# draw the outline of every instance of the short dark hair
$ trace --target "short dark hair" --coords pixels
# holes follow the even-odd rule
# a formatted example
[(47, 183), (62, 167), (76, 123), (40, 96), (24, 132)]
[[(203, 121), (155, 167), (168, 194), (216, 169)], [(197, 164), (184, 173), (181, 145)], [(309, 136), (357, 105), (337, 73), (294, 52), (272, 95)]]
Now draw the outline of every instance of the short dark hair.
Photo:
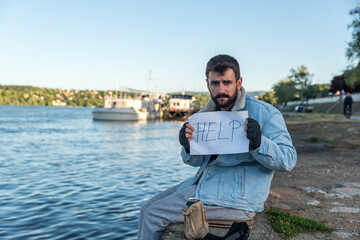
[(205, 73), (206, 77), (206, 79), (208, 79), (208, 75), (210, 71), (213, 71), (223, 75), (227, 69), (231, 69), (234, 71), (236, 80), (240, 79), (240, 67), (238, 61), (233, 57), (228, 55), (222, 54), (220, 54), (213, 57), (209, 60), (207, 64)]

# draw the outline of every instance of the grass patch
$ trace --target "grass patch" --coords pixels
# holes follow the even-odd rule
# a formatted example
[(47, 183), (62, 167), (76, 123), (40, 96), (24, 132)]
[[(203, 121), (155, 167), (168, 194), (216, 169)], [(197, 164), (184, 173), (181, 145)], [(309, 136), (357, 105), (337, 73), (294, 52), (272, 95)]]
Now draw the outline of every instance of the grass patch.
[(287, 239), (293, 237), (299, 233), (304, 232), (314, 232), (318, 231), (327, 232), (331, 232), (335, 230), (335, 229), (328, 227), (322, 223), (317, 221), (306, 218), (295, 216), (291, 216), (290, 214), (280, 211), (272, 209), (265, 207), (265, 212), (273, 228), (276, 232), (280, 233), (283, 239)]
[(310, 136), (310, 141), (312, 142), (316, 142), (320, 139), (318, 137), (314, 136)]
[(325, 138), (327, 137), (322, 138), (315, 136), (310, 136), (310, 141), (313, 142), (317, 142), (321, 140), (322, 141), (328, 143), (332, 143), (333, 141), (333, 139), (331, 138)]

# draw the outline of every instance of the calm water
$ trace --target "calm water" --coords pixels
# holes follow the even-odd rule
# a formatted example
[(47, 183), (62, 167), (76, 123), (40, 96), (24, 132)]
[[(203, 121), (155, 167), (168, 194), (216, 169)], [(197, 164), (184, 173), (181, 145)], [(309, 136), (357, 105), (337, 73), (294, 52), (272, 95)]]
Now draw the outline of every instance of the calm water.
[(176, 184), (197, 170), (184, 165), (179, 155), (178, 132), (182, 122), (153, 122), (145, 123), (92, 121), (91, 108), (30, 107), (20, 106), (0, 106), (0, 239), (136, 239), (139, 210), (144, 202), (158, 192)]

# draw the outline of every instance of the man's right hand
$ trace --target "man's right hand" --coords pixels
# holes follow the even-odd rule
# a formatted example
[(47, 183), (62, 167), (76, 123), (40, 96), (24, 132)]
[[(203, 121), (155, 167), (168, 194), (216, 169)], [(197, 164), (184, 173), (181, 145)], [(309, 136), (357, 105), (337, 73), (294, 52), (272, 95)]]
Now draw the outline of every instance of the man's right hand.
[(179, 135), (179, 141), (182, 146), (184, 146), (186, 152), (189, 153), (190, 151), (190, 144), (189, 144), (193, 138), (193, 133), (194, 129), (192, 125), (187, 122), (186, 121), (180, 130)]

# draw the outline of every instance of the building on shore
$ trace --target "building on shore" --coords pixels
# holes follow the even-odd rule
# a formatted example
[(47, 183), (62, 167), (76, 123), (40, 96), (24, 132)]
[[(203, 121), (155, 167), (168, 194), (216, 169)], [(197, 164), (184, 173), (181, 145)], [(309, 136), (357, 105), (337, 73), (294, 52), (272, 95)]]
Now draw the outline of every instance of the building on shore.
[(168, 102), (169, 106), (167, 110), (164, 114), (164, 118), (173, 119), (179, 119), (186, 118), (191, 115), (194, 111), (194, 104), (195, 98), (191, 95), (187, 95), (183, 92), (184, 93), (180, 94), (171, 95), (169, 100)]

